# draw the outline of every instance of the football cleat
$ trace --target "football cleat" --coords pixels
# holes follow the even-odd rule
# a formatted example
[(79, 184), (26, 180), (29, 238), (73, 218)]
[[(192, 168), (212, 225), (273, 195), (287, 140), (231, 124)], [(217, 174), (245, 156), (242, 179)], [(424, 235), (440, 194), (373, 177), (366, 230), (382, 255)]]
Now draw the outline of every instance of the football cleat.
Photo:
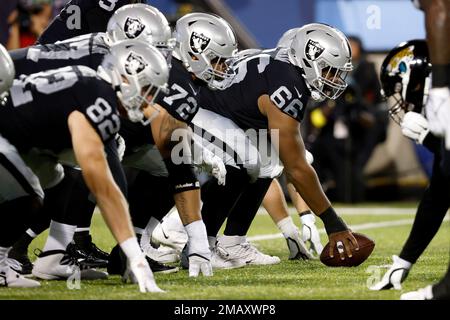
[[(109, 274), (118, 274), (123, 276), (127, 268), (127, 259), (125, 255), (117, 244), (112, 250), (109, 256), (107, 270)], [(179, 271), (179, 268), (163, 264), (156, 261), (146, 256), (149, 265), (153, 273), (173, 273)]]
[(159, 248), (155, 248), (150, 244), (145, 245), (141, 248), (148, 258), (160, 263), (175, 263), (179, 261), (180, 260), (180, 256), (178, 252), (174, 249), (166, 246), (160, 246)]
[(432, 300), (433, 298), (432, 286), (430, 284), (429, 286), (416, 290), (418, 291), (413, 291), (405, 293), (401, 295), (400, 300)]
[(237, 260), (241, 260), (247, 264), (252, 265), (268, 265), (277, 264), (281, 262), (279, 257), (267, 255), (259, 251), (258, 249), (248, 242), (241, 243), (236, 245), (225, 247), (220, 244), (220, 240), (219, 238), (217, 246), (220, 246), (223, 251), (223, 254), (226, 254), (229, 259)]
[(230, 258), (228, 252), (225, 250), (220, 246), (215, 246), (212, 251), (211, 262), (213, 269), (229, 269), (240, 268), (246, 266), (246, 262), (241, 259), (234, 259)]
[(81, 280), (92, 280), (105, 279), (109, 276), (106, 272), (98, 271), (94, 269), (88, 269), (82, 270), (77, 259), (66, 252), (62, 250), (50, 250), (39, 254), (38, 258), (35, 262), (32, 273), (35, 277), (46, 280), (58, 280), (67, 279), (79, 271)]
[(179, 217), (177, 210), (173, 210), (168, 214), (164, 217), (160, 224), (155, 228), (152, 234), (152, 242), (155, 246), (162, 245), (167, 246), (174, 249), (178, 252), (181, 252), (188, 240), (188, 236)]
[(382, 279), (371, 287), (368, 289), (375, 291), (383, 290), (387, 290), (393, 288), (396, 290), (401, 290), (402, 288), (401, 284), (407, 277), (412, 264), (406, 261), (395, 255), (393, 257), (393, 263), (389, 269), (385, 274)]
[(33, 266), (28, 257), (27, 255), (25, 259), (27, 260), (23, 259), (24, 263), (18, 260), (11, 258), (8, 257), (6, 260), (7, 265), (11, 267), (13, 270), (22, 275), (31, 275)]
[(40, 283), (39, 282), (34, 280), (28, 279), (24, 277), (12, 269), (8, 266), (3, 266), (1, 267), (0, 268), (0, 287), (23, 288), (30, 288), (39, 287)]
[[(81, 268), (81, 269), (98, 268), (106, 268), (108, 263), (108, 259), (103, 259), (96, 255), (95, 252), (91, 251), (90, 248), (86, 249), (74, 243), (70, 243), (66, 249), (68, 253), (72, 256), (76, 258)], [(102, 251), (95, 246), (92, 242), (92, 245), (100, 251)]]

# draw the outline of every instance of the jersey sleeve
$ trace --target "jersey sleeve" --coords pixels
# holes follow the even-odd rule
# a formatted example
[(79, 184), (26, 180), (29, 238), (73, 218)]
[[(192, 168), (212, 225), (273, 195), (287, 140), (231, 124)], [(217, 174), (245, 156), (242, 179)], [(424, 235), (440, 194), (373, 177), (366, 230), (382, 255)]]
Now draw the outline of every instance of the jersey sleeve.
[(298, 121), (303, 119), (307, 101), (309, 97), (309, 93), (299, 71), (295, 67), (284, 62), (275, 61), (269, 65), (265, 74), (267, 85), (267, 94), (269, 95), (270, 99), (280, 110)]
[(84, 91), (82, 95), (77, 95), (83, 97), (78, 99), (79, 103), (78, 111), (82, 112), (95, 130), (104, 142), (111, 140), (120, 131), (120, 119), (118, 113), (118, 103), (115, 93), (109, 84), (105, 83), (101, 80), (95, 78), (85, 82), (77, 88)]
[(190, 124), (198, 110), (199, 106), (197, 98), (200, 88), (190, 82), (180, 78), (173, 81), (169, 81), (169, 93), (163, 97), (162, 96), (158, 97), (157, 102), (162, 107), (167, 110), (169, 114), (178, 120)]

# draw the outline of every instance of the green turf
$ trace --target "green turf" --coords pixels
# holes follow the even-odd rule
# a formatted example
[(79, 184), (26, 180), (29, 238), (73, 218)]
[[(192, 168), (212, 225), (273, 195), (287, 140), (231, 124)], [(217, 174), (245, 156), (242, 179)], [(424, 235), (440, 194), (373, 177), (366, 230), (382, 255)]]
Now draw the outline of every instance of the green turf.
[[(232, 270), (215, 271), (214, 277), (210, 278), (201, 277), (197, 279), (188, 278), (187, 271), (166, 275), (156, 274), (157, 284), (167, 292), (163, 294), (140, 294), (135, 285), (124, 285), (116, 275), (104, 281), (81, 281), (81, 288), (77, 290), (69, 290), (65, 281), (41, 281), (42, 287), (35, 289), (16, 289), (6, 288), (0, 289), (0, 299), (179, 299), (355, 299), (398, 299), (402, 292), (396, 291), (372, 292), (367, 289), (368, 271), (373, 266), (385, 265), (390, 262), (391, 255), (398, 253), (410, 230), (410, 225), (387, 227), (362, 231), (376, 241), (376, 247), (372, 255), (364, 264), (355, 268), (327, 268), (318, 261), (287, 261), (288, 252), (284, 239), (265, 240), (256, 242), (257, 247), (266, 253), (279, 256), (282, 260), (281, 264), (273, 266), (255, 266)], [(445, 221), (440, 231), (412, 271), (404, 286), (404, 292), (425, 286), (438, 280), (444, 273), (447, 267), (450, 239), (448, 231), (449, 223)], [(345, 216), (346, 221), (351, 225), (395, 220), (412, 219), (413, 215), (403, 215), (393, 212), (392, 216), (358, 215)], [(111, 249), (114, 243), (100, 216), (95, 214), (93, 227), (94, 241), (105, 250)], [(277, 233), (278, 231), (268, 216), (258, 214), (248, 235), (257, 235)], [(34, 248), (41, 248), (45, 239), (46, 234), (37, 238), (30, 247), (30, 257)], [(382, 273), (387, 269), (376, 269)], [(293, 218), (298, 225), (298, 217)], [(326, 236), (322, 236), (325, 243)], [(321, 223), (317, 223), (321, 229)]]

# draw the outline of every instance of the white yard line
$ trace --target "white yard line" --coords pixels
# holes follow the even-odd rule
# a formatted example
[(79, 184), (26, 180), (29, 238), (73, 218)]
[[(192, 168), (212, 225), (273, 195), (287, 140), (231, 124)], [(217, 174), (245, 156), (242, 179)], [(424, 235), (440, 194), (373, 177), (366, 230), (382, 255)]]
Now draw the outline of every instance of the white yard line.
[[(367, 216), (371, 215), (380, 216), (403, 215), (415, 215), (417, 208), (405, 208), (385, 207), (381, 208), (371, 207), (336, 207), (335, 209), (339, 214), (344, 215), (355, 216), (353, 215), (362, 216)], [(259, 215), (263, 215), (267, 214), (267, 211), (261, 207), (258, 212)], [(297, 214), (295, 208), (290, 207), (288, 212), (292, 215)]]
[[(381, 222), (371, 223), (367, 223), (355, 225), (348, 226), (354, 231), (358, 231), (374, 229), (380, 228), (400, 226), (406, 225), (410, 225), (413, 223), (413, 219), (404, 219), (400, 220), (386, 221)], [(283, 238), (283, 236), (280, 232), (276, 234), (270, 234), (247, 237), (249, 241), (257, 241), (268, 240), (272, 239)], [(318, 230), (322, 234), (326, 233), (324, 228)], [(449, 217), (447, 216), (443, 221), (448, 221)]]

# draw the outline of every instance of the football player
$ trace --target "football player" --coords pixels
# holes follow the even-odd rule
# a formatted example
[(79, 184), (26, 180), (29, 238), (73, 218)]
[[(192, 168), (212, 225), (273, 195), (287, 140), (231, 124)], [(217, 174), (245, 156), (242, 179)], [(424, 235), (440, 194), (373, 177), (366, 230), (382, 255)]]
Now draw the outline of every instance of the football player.
[[(289, 49), (281, 48), (263, 51), (259, 54), (249, 56), (238, 63), (236, 74), (225, 90), (201, 92), (201, 106), (231, 120), (241, 129), (278, 129), (279, 140), (273, 139), (272, 143), (278, 148), (287, 176), (315, 214), (322, 218), (330, 240), (330, 251), (328, 255), (333, 256), (332, 249), (337, 245), (341, 259), (352, 256), (352, 249), (358, 250), (358, 244), (343, 220), (335, 212), (320, 187), (316, 174), (306, 160), (304, 147), (299, 130), (299, 123), (302, 118), (307, 99), (311, 97), (317, 100), (328, 98), (335, 99), (344, 91), (347, 86), (345, 79), (346, 74), (352, 70), (351, 53), (348, 41), (342, 33), (334, 28), (321, 24), (309, 24), (298, 30)], [(233, 239), (234, 245), (248, 246), (241, 234)], [(249, 225), (250, 219), (246, 225), (242, 224), (239, 228), (242, 234)], [(261, 186), (260, 192), (264, 194), (270, 183)], [(256, 189), (249, 189), (253, 193)]]
[[(11, 53), (18, 75), (25, 75), (50, 69), (71, 65), (86, 65), (96, 70), (112, 45), (120, 41), (129, 39), (138, 40), (155, 45), (167, 58), (173, 47), (173, 42), (169, 25), (164, 15), (155, 8), (144, 4), (125, 5), (115, 12), (108, 25), (105, 33), (93, 33), (80, 36), (53, 44), (39, 45), (12, 51)], [(28, 246), (34, 238), (48, 227), (51, 218), (56, 221), (52, 223), (53, 228), (59, 228), (67, 231), (54, 234), (64, 248), (73, 239), (73, 225), (79, 225), (86, 228), (90, 225), (90, 221), (95, 204), (79, 200), (89, 191), (84, 184), (81, 173), (68, 162), (64, 162), (65, 177), (63, 183), (48, 189), (43, 212), (15, 245), (10, 255), (22, 264), (22, 272), (26, 274), (31, 271), (32, 265), (28, 258)], [(76, 247), (75, 253), (78, 258), (83, 260), (83, 265), (100, 267), (106, 264), (107, 255), (98, 249), (92, 242), (91, 237), (88, 231), (80, 231), (75, 233)], [(107, 148), (108, 160), (111, 169), (118, 172), (122, 171), (120, 162), (114, 152)], [(126, 190), (126, 184), (124, 176), (118, 182), (122, 190)], [(70, 205), (71, 201), (80, 204), (76, 207)], [(71, 191), (66, 190), (71, 187)]]
[[(384, 290), (392, 288), (398, 290), (402, 288), (401, 283), (405, 281), (411, 269), (436, 234), (443, 220), (450, 205), (448, 194), (450, 190), (450, 183), (443, 173), (440, 164), (442, 153), (440, 146), (442, 139), (430, 132), (428, 120), (423, 116), (423, 107), (426, 103), (431, 83), (432, 68), (428, 51), (427, 43), (423, 40), (413, 40), (401, 44), (390, 52), (383, 62), (380, 77), (383, 89), (382, 93), (390, 104), (390, 114), (396, 123), (400, 124), (403, 134), (418, 144), (422, 144), (434, 154), (433, 170), (429, 185), (425, 191), (419, 204), (411, 232), (399, 255), (393, 255), (393, 264), (380, 281), (372, 286), (370, 290)], [(436, 287), (430, 286), (420, 292), (428, 299), (433, 298), (437, 299), (445, 297), (444, 292)]]
[(49, 44), (86, 34), (105, 31), (108, 22), (116, 10), (125, 5), (137, 3), (146, 3), (146, 1), (140, 0), (70, 0), (66, 5), (39, 37), (38, 43), (43, 44)]
[[(2, 212), (6, 222), (3, 226), (0, 248), (2, 284), (9, 286), (38, 286), (39, 282), (28, 280), (26, 282), (4, 263), (10, 246), (22, 231), (27, 220), (23, 215), (42, 202), (44, 196), (40, 182), (35, 174), (22, 159), (19, 153), (35, 148), (44, 149), (55, 152), (65, 148), (73, 148), (77, 162), (81, 168), (87, 185), (95, 197), (105, 220), (114, 236), (129, 259), (129, 271), (128, 276), (138, 283), (141, 292), (160, 291), (155, 282), (152, 273), (138, 244), (131, 226), (126, 200), (114, 181), (105, 159), (103, 143), (113, 138), (120, 128), (119, 111), (133, 115), (143, 108), (151, 107), (154, 100), (167, 83), (169, 74), (166, 60), (156, 48), (139, 43), (132, 44), (124, 42), (111, 49), (111, 54), (106, 56), (104, 66), (98, 73), (89, 68), (82, 66), (67, 67), (35, 74), (16, 80), (10, 90), (8, 99), (1, 110), (0, 131), (2, 144), (1, 151), (2, 158), (1, 165), (2, 182), (1, 186)], [(72, 261), (64, 261), (65, 251), (42, 252), (41, 256), (59, 260), (68, 269), (74, 268)]]
[(444, 137), (443, 151), (442, 158), (442, 165), (445, 173), (450, 176), (450, 82), (450, 42), (448, 30), (450, 29), (450, 1), (446, 0), (412, 0), (415, 6), (425, 12), (425, 22), (428, 44), (432, 66), (432, 88), (429, 93), (429, 98), (425, 110), (431, 132), (440, 137)]
[[(237, 49), (237, 45), (234, 33), (229, 24), (221, 18), (210, 14), (200, 13), (193, 13), (181, 17), (176, 24), (175, 34), (177, 38), (177, 46), (173, 53), (171, 75), (169, 81), (170, 93), (164, 98), (159, 100), (154, 109), (146, 111), (146, 118), (153, 118), (151, 128), (154, 140), (167, 167), (170, 182), (179, 214), (189, 238), (189, 276), (198, 276), (200, 272), (206, 275), (213, 275), (210, 260), (211, 254), (209, 250), (205, 226), (202, 220), (200, 210), (200, 185), (193, 170), (191, 158), (193, 153), (198, 153), (195, 149), (191, 152), (191, 133), (187, 126), (198, 111), (199, 105), (197, 96), (206, 86), (213, 89), (217, 88), (224, 80), (230, 77), (225, 61), (234, 55)], [(182, 138), (180, 142), (174, 141), (177, 135)], [(179, 153), (171, 155), (175, 151)]]

